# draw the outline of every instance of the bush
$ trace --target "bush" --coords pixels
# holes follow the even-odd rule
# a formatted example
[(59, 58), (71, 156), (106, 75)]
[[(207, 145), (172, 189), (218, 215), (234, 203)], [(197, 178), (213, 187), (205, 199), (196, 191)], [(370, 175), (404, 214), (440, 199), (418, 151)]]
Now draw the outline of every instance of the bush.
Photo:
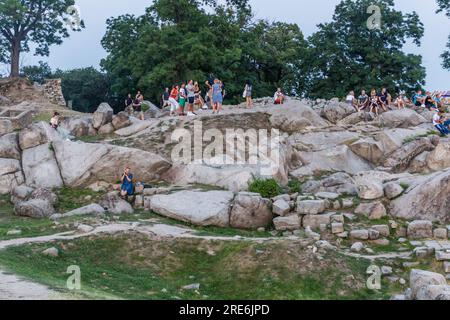
[(288, 185), (290, 192), (295, 193), (302, 193), (302, 184), (298, 179), (294, 179), (289, 181)]
[(252, 183), (251, 183), (249, 187), (249, 191), (254, 193), (258, 193), (264, 198), (269, 198), (269, 199), (277, 196), (281, 194), (282, 190), (281, 188), (275, 179), (254, 179)]

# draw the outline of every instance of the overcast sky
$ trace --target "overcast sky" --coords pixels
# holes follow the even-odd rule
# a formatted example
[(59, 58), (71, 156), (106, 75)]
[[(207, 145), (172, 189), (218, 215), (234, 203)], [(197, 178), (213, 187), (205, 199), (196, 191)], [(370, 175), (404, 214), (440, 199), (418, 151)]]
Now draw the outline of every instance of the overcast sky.
[[(74, 33), (60, 46), (51, 46), (50, 57), (35, 57), (31, 54), (24, 55), (22, 61), (23, 65), (35, 64), (40, 60), (48, 62), (52, 68), (68, 69), (91, 66), (98, 67), (100, 61), (106, 54), (101, 46), (100, 41), (106, 30), (105, 22), (107, 18), (129, 13), (134, 14), (143, 14), (145, 8), (151, 4), (152, 0), (76, 0), (87, 28), (79, 33)], [(422, 47), (417, 47), (411, 43), (404, 49), (408, 52), (422, 55), (424, 64), (427, 70), (427, 88), (434, 90), (450, 90), (450, 71), (444, 70), (441, 66), (440, 54), (444, 51), (447, 38), (450, 33), (450, 20), (443, 14), (436, 15), (436, 0), (395, 0), (397, 8), (404, 12), (417, 11), (425, 27), (425, 35), (422, 41)], [(293, 23), (298, 23), (306, 37), (310, 35), (317, 29), (317, 24), (331, 20), (335, 7), (340, 0), (251, 0), (252, 6), (257, 18), (263, 18)]]

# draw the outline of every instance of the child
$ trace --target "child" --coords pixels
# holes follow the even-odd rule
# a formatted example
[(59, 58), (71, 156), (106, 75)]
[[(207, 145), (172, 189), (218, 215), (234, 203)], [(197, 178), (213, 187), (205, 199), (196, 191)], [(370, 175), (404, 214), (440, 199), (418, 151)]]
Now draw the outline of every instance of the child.
[(57, 130), (59, 126), (59, 118), (60, 114), (58, 112), (54, 112), (53, 116), (50, 121), (50, 125), (53, 129)]

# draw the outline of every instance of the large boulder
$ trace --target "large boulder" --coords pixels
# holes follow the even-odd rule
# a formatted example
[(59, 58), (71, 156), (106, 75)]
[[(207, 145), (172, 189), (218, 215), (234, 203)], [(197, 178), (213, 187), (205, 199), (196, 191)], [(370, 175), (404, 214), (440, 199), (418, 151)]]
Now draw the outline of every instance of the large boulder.
[(351, 142), (359, 139), (359, 134), (353, 132), (345, 131), (316, 131), (314, 132), (293, 134), (290, 138), (290, 142), (293, 148), (299, 151), (320, 151), (336, 147), (337, 146), (350, 144)]
[(0, 194), (3, 195), (8, 194), (16, 187), (24, 183), (25, 181), (22, 171), (17, 171), (17, 172), (0, 176)]
[(319, 192), (328, 192), (340, 194), (352, 195), (357, 196), (357, 188), (353, 179), (349, 174), (343, 172), (339, 172), (331, 175), (320, 180), (310, 180), (306, 182), (302, 185), (302, 191), (306, 193), (315, 194)]
[(113, 119), (114, 110), (110, 107), (108, 103), (101, 103), (93, 115), (93, 128), (98, 129), (102, 126), (108, 123), (111, 123)]
[[(408, 168), (410, 164), (415, 158), (417, 156), (426, 151), (432, 151), (435, 147), (428, 138), (419, 138), (415, 140), (404, 145), (392, 153), (384, 162), (384, 167), (391, 167), (394, 172), (400, 172), (404, 171)], [(448, 162), (450, 165), (450, 160)], [(450, 152), (447, 153), (450, 155)]]
[(361, 171), (372, 170), (372, 165), (365, 160), (362, 159), (353, 153), (346, 144), (330, 149), (317, 152), (301, 152), (297, 153), (297, 156), (304, 165), (291, 173), (292, 176), (299, 178), (310, 176), (327, 172), (345, 172), (351, 174), (355, 174)]
[(11, 190), (11, 202), (15, 204), (16, 203), (23, 201), (25, 201), (29, 199), (34, 190), (34, 189), (25, 185), (19, 185), (21, 186), (17, 186)]
[(380, 115), (380, 122), (383, 126), (391, 128), (405, 128), (414, 127), (424, 123), (430, 122), (425, 118), (413, 110), (409, 109), (398, 109), (400, 110), (389, 111)]
[(403, 195), (391, 202), (390, 209), (390, 214), (395, 217), (410, 220), (421, 219), (433, 221), (450, 222), (450, 170), (445, 171), (418, 178), (417, 182), (413, 182)]
[(21, 149), (24, 150), (36, 147), (44, 144), (48, 142), (48, 139), (45, 124), (41, 123), (36, 123), (22, 130), (19, 134), (19, 144)]
[(450, 139), (441, 140), (434, 150), (428, 154), (426, 161), (428, 168), (434, 171), (444, 170), (445, 169), (450, 168)]
[(415, 137), (427, 134), (427, 129), (418, 127), (419, 128), (405, 129), (400, 128), (394, 129), (384, 130), (378, 133), (375, 138), (380, 144), (381, 142), (382, 149), (385, 155), (386, 156), (397, 150), (399, 148), (407, 141)]
[(291, 100), (286, 102), (282, 108), (274, 108), (268, 111), (271, 113), (270, 123), (273, 127), (282, 131), (290, 133), (295, 133), (309, 127), (316, 127), (323, 128), (328, 126), (328, 123), (317, 114), (313, 109), (299, 101)]
[(423, 270), (413, 269), (410, 274), (410, 279), (411, 297), (413, 300), (418, 298), (419, 291), (423, 290), (430, 286), (443, 285), (447, 285), (447, 282), (444, 276), (440, 274)]
[(79, 117), (71, 117), (64, 119), (61, 124), (61, 127), (67, 130), (72, 136), (79, 137), (87, 136), (96, 134), (96, 131), (93, 126), (93, 121), (91, 116), (83, 116)]
[(107, 211), (112, 214), (120, 215), (121, 214), (133, 214), (134, 212), (133, 207), (126, 201), (121, 198), (117, 193), (118, 192), (111, 192), (104, 196), (102, 200), (99, 204)]
[(339, 121), (356, 112), (356, 110), (350, 105), (346, 103), (341, 103), (334, 101), (332, 101), (324, 107), (323, 111), (323, 115), (326, 119), (335, 124)]
[(0, 119), (0, 136), (10, 133), (11, 133), (15, 130), (14, 129), (13, 125), (11, 121), (7, 119)]
[(130, 118), (126, 112), (121, 112), (119, 113), (113, 117), (112, 124), (115, 130), (119, 130), (126, 127), (130, 126), (131, 124)]
[(125, 167), (130, 167), (135, 178), (140, 181), (147, 182), (152, 182), (160, 179), (161, 175), (165, 173), (171, 166), (169, 162), (157, 155), (136, 149), (127, 148), (110, 145), (100, 144), (92, 144), (80, 142), (60, 141), (53, 144), (57, 161), (60, 168), (62, 177), (66, 185), (73, 186), (87, 186), (98, 181), (113, 183), (118, 182)]
[(366, 160), (374, 164), (379, 164), (384, 156), (383, 146), (380, 142), (376, 141), (372, 138), (365, 138), (357, 141), (353, 143), (349, 146), (352, 151), (357, 155)]
[(116, 131), (115, 130), (115, 134), (123, 137), (127, 137), (142, 131), (146, 129), (152, 125), (152, 121), (148, 121), (134, 120), (131, 125), (120, 129)]
[(33, 218), (43, 218), (48, 217), (54, 214), (54, 209), (52, 205), (48, 201), (40, 199), (32, 199), (30, 200), (16, 203), (15, 206), (14, 211), (16, 215), (21, 216)]
[(20, 160), (21, 156), (21, 153), (19, 148), (18, 139), (18, 134), (16, 133), (10, 133), (12, 134), (7, 134), (1, 137), (0, 138), (0, 158), (9, 158), (13, 159)]
[(367, 203), (363, 203), (359, 204), (357, 208), (355, 210), (355, 214), (364, 216), (371, 220), (378, 220), (383, 218), (387, 216), (387, 212), (385, 207), (382, 203), (378, 201), (379, 202)]
[(89, 215), (98, 216), (103, 215), (106, 211), (101, 205), (97, 204), (92, 204), (85, 206), (68, 212), (63, 214), (55, 214), (51, 216), (51, 219), (55, 220), (68, 217), (76, 216)]
[(271, 208), (271, 201), (267, 199), (263, 199), (259, 194), (243, 192), (240, 192), (235, 198), (231, 212), (230, 219), (230, 223), (231, 227), (242, 229), (256, 229), (260, 227), (265, 227), (270, 224), (273, 218), (273, 214)]
[(27, 185), (37, 187), (50, 188), (58, 188), (63, 186), (63, 181), (61, 177), (59, 168), (54, 155), (52, 144), (44, 144), (36, 147), (25, 149), (22, 154), (22, 165)]
[[(80, 142), (61, 141), (53, 144), (57, 161), (59, 165), (62, 177), (66, 185), (74, 187), (83, 185), (90, 175), (89, 170), (107, 154), (108, 148), (102, 144), (91, 144)], [(115, 170), (121, 170), (118, 166)]]
[(357, 176), (355, 179), (358, 191), (359, 197), (364, 200), (374, 200), (380, 198), (384, 196), (384, 192), (383, 185), (381, 180), (374, 179), (364, 176)]
[(207, 192), (195, 191), (183, 191), (167, 195), (156, 195), (150, 198), (151, 210), (161, 215), (178, 220), (202, 226), (211, 226), (228, 227), (230, 220), (230, 212), (231, 206), (234, 196), (233, 192), (223, 191), (211, 191)]
[(165, 113), (159, 108), (149, 101), (143, 101), (142, 106), (145, 110), (146, 108), (145, 115), (146, 117), (153, 118), (159, 118), (165, 115)]

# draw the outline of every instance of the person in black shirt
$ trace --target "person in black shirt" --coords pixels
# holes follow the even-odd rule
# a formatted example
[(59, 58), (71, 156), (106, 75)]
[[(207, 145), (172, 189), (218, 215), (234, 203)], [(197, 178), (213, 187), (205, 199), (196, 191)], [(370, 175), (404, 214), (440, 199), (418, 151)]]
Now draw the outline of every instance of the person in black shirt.
[(379, 100), (379, 104), (380, 106), (385, 112), (388, 111), (387, 109), (390, 103), (389, 100), (390, 100), (389, 97), (390, 96), (386, 88), (382, 88), (382, 89), (378, 96)]
[(431, 92), (426, 92), (425, 103), (425, 107), (430, 110), (434, 108), (435, 109), (437, 109), (437, 104), (435, 100), (432, 96)]
[(164, 92), (161, 97), (161, 105), (163, 110), (166, 106), (170, 106), (170, 102), (169, 101), (170, 95), (169, 88), (166, 87)]
[(129, 93), (125, 101), (125, 109), (129, 108), (131, 105), (132, 107), (133, 101), (131, 94), (132, 93)]

